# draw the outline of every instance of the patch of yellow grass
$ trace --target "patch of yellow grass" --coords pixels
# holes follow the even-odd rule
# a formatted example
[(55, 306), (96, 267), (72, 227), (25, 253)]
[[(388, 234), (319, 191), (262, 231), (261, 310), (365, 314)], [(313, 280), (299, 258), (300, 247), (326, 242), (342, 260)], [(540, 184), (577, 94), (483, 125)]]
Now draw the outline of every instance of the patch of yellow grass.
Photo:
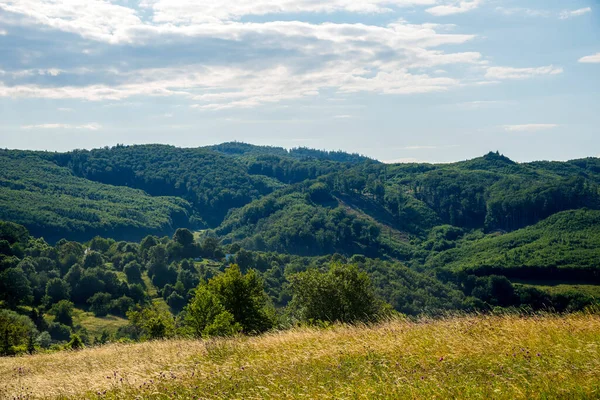
[(96, 317), (92, 312), (88, 312), (76, 308), (73, 312), (74, 325), (80, 325), (85, 328), (91, 336), (97, 337), (101, 335), (102, 331), (106, 330), (110, 333), (116, 333), (119, 328), (128, 324), (128, 320), (117, 316), (110, 315), (103, 317)]
[(521, 399), (542, 398), (600, 398), (600, 318), (592, 315), (572, 315), (567, 317), (545, 316), (524, 318), (513, 316), (472, 316), (414, 322), (395, 320), (372, 327), (337, 326), (324, 330), (306, 328), (269, 334), (258, 337), (208, 341), (178, 340), (127, 345), (119, 344), (80, 351), (0, 359), (0, 397), (24, 394), (42, 398), (176, 399), (201, 398), (207, 399), (226, 398), (244, 399), (319, 398), (339, 399), (396, 398), (430, 399), (435, 398)]

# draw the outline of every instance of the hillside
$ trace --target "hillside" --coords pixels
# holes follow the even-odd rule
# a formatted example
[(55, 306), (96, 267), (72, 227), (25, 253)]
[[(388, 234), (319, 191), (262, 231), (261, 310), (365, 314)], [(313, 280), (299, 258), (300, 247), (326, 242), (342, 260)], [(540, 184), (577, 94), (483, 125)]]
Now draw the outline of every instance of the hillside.
[(272, 251), (308, 256), (324, 255), (336, 253), (349, 254), (362, 254), (369, 257), (386, 256), (405, 260), (411, 257), (412, 247), (403, 235), (391, 236), (383, 225), (363, 212), (357, 212), (327, 190), (326, 186), (320, 183), (293, 187), (276, 192), (241, 208), (230, 212), (222, 224), (213, 232), (226, 243), (239, 243), (242, 247), (253, 250)]
[[(348, 256), (355, 254), (411, 261), (436, 226), (450, 225), (466, 231), (512, 231), (532, 225), (558, 212), (583, 208), (600, 209), (600, 162), (594, 158), (564, 162), (542, 162), (518, 164), (495, 152), (473, 160), (444, 165), (416, 164), (386, 165), (359, 155), (306, 149), (286, 149), (237, 143), (226, 143), (202, 148), (186, 149), (160, 145), (127, 146), (63, 153), (34, 152), (10, 150), (2, 151), (2, 189), (4, 205), (0, 218), (25, 225), (33, 233), (54, 241), (62, 237), (83, 241), (97, 234), (133, 240), (148, 234), (171, 234), (179, 227), (211, 231), (226, 243), (237, 242), (250, 249), (311, 256), (338, 253)], [(71, 196), (63, 202), (58, 196)]]
[(14, 221), (23, 224), (34, 234), (53, 241), (66, 237), (88, 240), (97, 235), (111, 236), (117, 238), (139, 239), (149, 234), (161, 235), (170, 233), (179, 226), (187, 226), (191, 210), (190, 203), (180, 198), (159, 196), (151, 196), (144, 192), (127, 187), (118, 187), (100, 183), (74, 176), (70, 170), (43, 159), (34, 154), (8, 151), (0, 151), (0, 220)]
[(600, 160), (593, 158), (563, 162), (517, 163), (493, 151), (476, 159), (450, 164), (383, 164), (360, 155), (300, 148), (291, 150), (238, 143), (225, 144), (192, 149), (161, 145), (126, 146), (59, 153), (4, 150), (0, 152), (0, 219), (24, 225), (35, 236), (42, 236), (52, 244), (62, 238), (84, 242), (97, 235), (134, 242), (148, 235), (169, 236), (182, 227), (194, 230), (199, 241), (214, 238), (228, 251), (237, 252), (237, 248), (258, 252), (272, 252), (301, 257), (325, 257), (337, 254), (349, 259), (354, 255), (397, 262), (432, 275), (447, 277), (449, 271), (485, 276), (496, 274), (515, 279), (553, 279), (578, 281), (598, 278), (596, 231), (600, 201)]
[(505, 234), (497, 233), (484, 236), (468, 237), (458, 242), (455, 248), (430, 255), (426, 264), (431, 268), (442, 267), (455, 270), (462, 270), (481, 275), (498, 274), (513, 278), (530, 279), (565, 279), (600, 282), (600, 271), (597, 264), (600, 259), (600, 211), (584, 209), (560, 212), (537, 224), (526, 228)]
[(414, 322), (395, 320), (371, 327), (334, 326), (328, 329), (297, 329), (260, 336), (208, 341), (186, 340), (161, 341), (136, 344), (114, 344), (79, 351), (0, 359), (0, 398), (82, 399), (245, 398), (281, 399), (288, 398), (312, 398), (335, 399), (358, 398), (402, 398), (425, 399), (437, 398), (550, 399), (597, 398), (600, 372), (600, 319), (595, 315), (580, 314), (568, 316), (542, 316), (522, 318), (512, 316), (460, 317)]

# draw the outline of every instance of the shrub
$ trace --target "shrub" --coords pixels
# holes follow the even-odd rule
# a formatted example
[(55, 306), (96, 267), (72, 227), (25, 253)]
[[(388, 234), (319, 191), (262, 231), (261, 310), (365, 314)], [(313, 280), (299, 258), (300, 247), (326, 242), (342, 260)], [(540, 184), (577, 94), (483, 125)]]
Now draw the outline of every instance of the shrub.
[(136, 261), (133, 261), (127, 264), (126, 264), (123, 270), (126, 275), (128, 282), (134, 284), (134, 283), (138, 283), (142, 281), (141, 267), (140, 266)]
[(53, 304), (58, 302), (62, 300), (70, 300), (70, 293), (71, 289), (68, 283), (62, 279), (58, 278), (50, 279), (46, 285), (46, 295), (48, 300), (48, 304)]
[(30, 339), (32, 335), (36, 335), (37, 331), (33, 322), (26, 316), (21, 315), (9, 310), (0, 309), (0, 355), (7, 355), (14, 354), (17, 347), (26, 345)]
[(66, 300), (62, 300), (52, 306), (50, 313), (55, 316), (55, 321), (62, 324), (69, 326), (73, 326), (73, 303)]
[(41, 348), (46, 349), (50, 348), (50, 347), (52, 343), (52, 339), (50, 335), (47, 331), (43, 331), (45, 332), (40, 333), (37, 338), (37, 343)]
[(167, 303), (173, 310), (174, 311), (178, 313), (179, 312), (185, 307), (186, 303), (186, 299), (177, 292), (172, 292), (168, 298), (166, 299)]
[(292, 293), (292, 308), (296, 309), (301, 320), (306, 321), (318, 321), (343, 322), (347, 323), (372, 321), (378, 319), (384, 310), (384, 303), (376, 295), (371, 281), (367, 274), (354, 265), (333, 264), (327, 272), (323, 272), (313, 269), (294, 275), (290, 278)]
[(193, 299), (185, 310), (185, 317), (184, 322), (190, 333), (198, 337), (223, 336), (231, 336), (241, 331), (242, 327), (239, 323), (236, 323), (234, 317), (230, 312), (226, 311), (224, 306), (220, 302), (218, 298), (208, 288), (205, 283), (197, 288)]
[(109, 312), (112, 298), (110, 294), (106, 293), (97, 293), (87, 300), (90, 305), (90, 310), (98, 317), (106, 316)]
[(264, 332), (274, 326), (274, 321), (267, 311), (267, 307), (269, 299), (263, 288), (263, 282), (260, 278), (255, 270), (250, 270), (247, 274), (243, 275), (236, 264), (232, 264), (225, 272), (209, 280), (208, 285), (208, 290), (215, 295), (224, 308), (233, 315), (235, 321), (240, 324), (244, 332), (251, 334)]
[(173, 316), (169, 311), (154, 304), (144, 308), (138, 307), (136, 310), (130, 311), (127, 314), (130, 324), (130, 329), (128, 329), (130, 336), (134, 339), (140, 339), (144, 340), (151, 339), (160, 339), (173, 336), (175, 332), (175, 322)]
[(134, 300), (127, 296), (123, 296), (119, 298), (114, 300), (110, 304), (110, 311), (112, 314), (121, 316), (125, 317), (127, 312), (133, 308), (135, 304)]
[(32, 300), (32, 291), (29, 280), (28, 280), (26, 275), (21, 268), (15, 268), (9, 268), (2, 272), (0, 272), (0, 300), (4, 300), (10, 308), (14, 308), (20, 304), (29, 304)]
[(67, 348), (73, 350), (77, 350), (81, 349), (85, 347), (81, 338), (76, 334), (72, 334), (69, 342), (66, 347)]
[(142, 304), (146, 303), (147, 299), (148, 299), (147, 294), (144, 288), (141, 284), (136, 284), (129, 286), (129, 296), (133, 299), (136, 304)]
[(71, 333), (71, 329), (66, 325), (55, 322), (49, 324), (48, 328), (48, 332), (49, 332), (53, 340), (58, 341), (65, 341), (69, 340)]

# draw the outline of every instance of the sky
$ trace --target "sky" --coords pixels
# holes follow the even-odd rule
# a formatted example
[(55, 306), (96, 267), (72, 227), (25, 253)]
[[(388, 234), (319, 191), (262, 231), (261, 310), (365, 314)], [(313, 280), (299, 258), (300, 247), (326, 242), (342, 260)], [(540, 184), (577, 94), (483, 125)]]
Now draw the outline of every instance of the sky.
[(582, 0), (224, 0), (0, 0), (0, 147), (57, 151), (127, 144), (164, 143), (188, 148), (233, 141), (290, 148), (304, 147), (355, 152), (387, 162), (450, 162), (473, 158), (497, 150), (516, 161), (563, 160), (600, 155), (600, 1)]

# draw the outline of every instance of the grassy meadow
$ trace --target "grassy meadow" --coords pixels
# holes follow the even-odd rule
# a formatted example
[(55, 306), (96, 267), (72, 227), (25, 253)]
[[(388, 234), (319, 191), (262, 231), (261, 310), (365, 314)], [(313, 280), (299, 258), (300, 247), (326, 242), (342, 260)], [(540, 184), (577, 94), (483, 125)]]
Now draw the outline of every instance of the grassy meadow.
[(115, 334), (119, 328), (128, 324), (127, 319), (117, 316), (109, 315), (102, 317), (97, 317), (91, 312), (75, 308), (73, 314), (74, 325), (79, 325), (85, 328), (89, 335), (96, 337), (101, 335), (103, 331)]
[(600, 317), (592, 314), (574, 314), (566, 316), (547, 315), (526, 317), (512, 316), (463, 316), (441, 319), (393, 320), (372, 327), (335, 325), (329, 328), (301, 328), (254, 337), (211, 340), (177, 340), (128, 344), (114, 344), (72, 352), (63, 352), (0, 359), (0, 398), (89, 399), (210, 399), (224, 398), (247, 399), (324, 398), (328, 399), (399, 398), (420, 399), (447, 398), (502, 399), (600, 399)]

